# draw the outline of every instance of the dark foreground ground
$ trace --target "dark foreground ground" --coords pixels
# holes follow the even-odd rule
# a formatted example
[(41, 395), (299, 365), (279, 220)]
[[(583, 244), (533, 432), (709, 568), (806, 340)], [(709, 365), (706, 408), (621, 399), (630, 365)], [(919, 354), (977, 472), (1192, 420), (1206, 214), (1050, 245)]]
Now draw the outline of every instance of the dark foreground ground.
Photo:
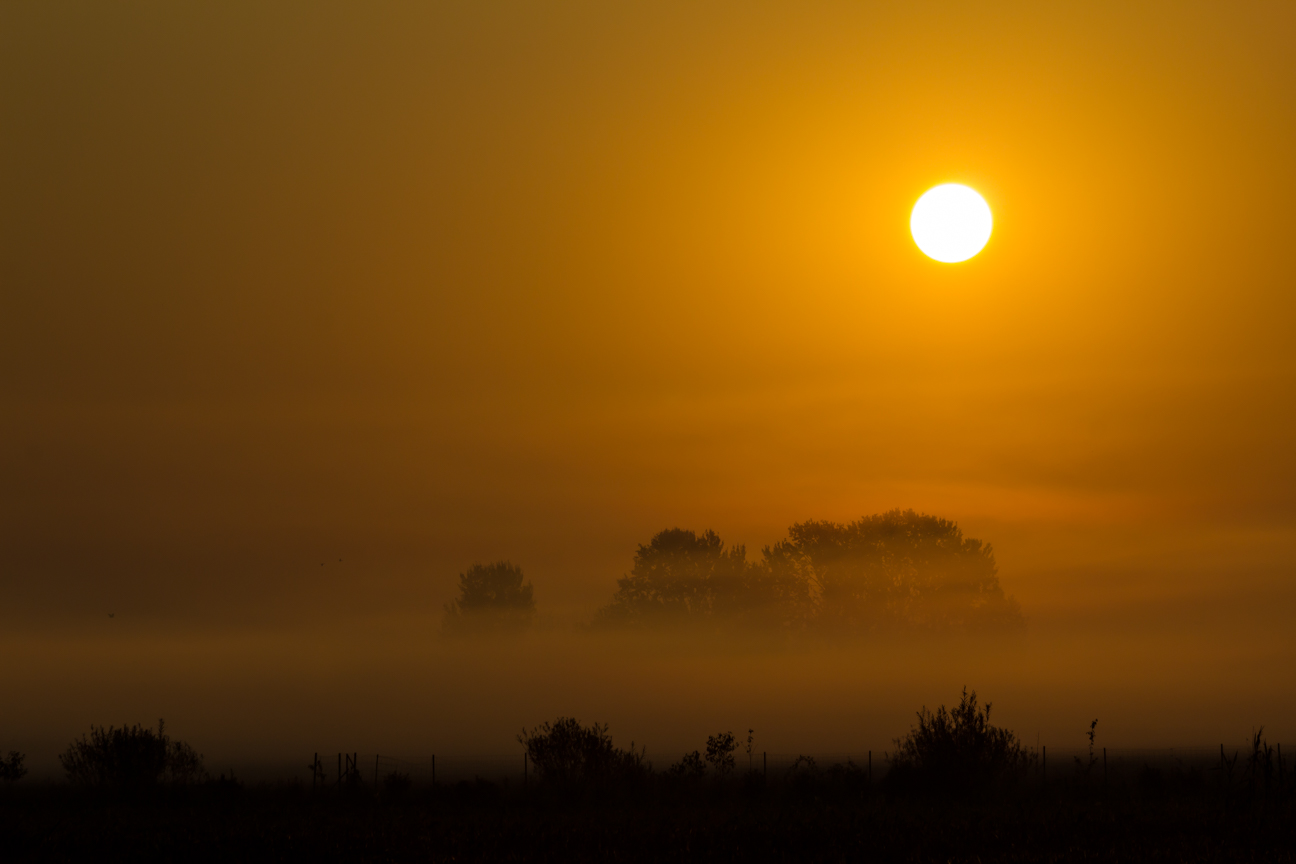
[(203, 788), (128, 796), (90, 793), (65, 787), (13, 787), (0, 796), (0, 859), (4, 861), (654, 861), (1126, 861), (1296, 861), (1296, 807), (1287, 795), (1201, 790), (1182, 794), (1114, 788), (1023, 789), (988, 800), (951, 801), (890, 795), (874, 788), (661, 786), (632, 793), (585, 793), (575, 796), (471, 784), (385, 797), (359, 790), (352, 794), (316, 793), (298, 786), (246, 788), (216, 783)]

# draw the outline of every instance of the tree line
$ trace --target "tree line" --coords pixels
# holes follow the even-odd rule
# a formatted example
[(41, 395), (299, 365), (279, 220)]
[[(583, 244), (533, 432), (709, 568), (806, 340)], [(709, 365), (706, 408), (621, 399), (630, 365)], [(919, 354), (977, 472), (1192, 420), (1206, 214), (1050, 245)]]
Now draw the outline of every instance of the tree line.
[[(909, 628), (940, 630), (998, 630), (1018, 628), (1024, 623), (1018, 603), (1003, 593), (991, 544), (965, 537), (954, 521), (898, 509), (843, 524), (812, 520), (792, 525), (785, 540), (763, 548), (759, 560), (749, 560), (744, 545), (728, 545), (713, 531), (665, 529), (637, 548), (631, 571), (618, 580), (610, 602), (599, 609), (591, 625), (595, 629), (664, 628), (694, 625), (740, 625), (759, 629), (816, 630), (862, 633)], [(524, 628), (532, 621), (536, 610), (533, 587), (510, 561), (474, 566), (460, 576), (459, 596), (445, 607), (447, 628), (499, 627)]]

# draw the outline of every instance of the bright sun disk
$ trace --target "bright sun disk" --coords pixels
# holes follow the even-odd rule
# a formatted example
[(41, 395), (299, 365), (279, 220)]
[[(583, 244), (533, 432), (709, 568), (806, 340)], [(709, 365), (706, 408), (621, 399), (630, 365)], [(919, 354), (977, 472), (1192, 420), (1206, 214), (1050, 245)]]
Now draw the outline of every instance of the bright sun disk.
[(929, 257), (944, 263), (955, 263), (967, 260), (979, 253), (989, 240), (993, 222), (990, 208), (980, 194), (967, 186), (952, 183), (937, 186), (924, 193), (914, 206), (911, 217), (911, 233), (919, 249)]

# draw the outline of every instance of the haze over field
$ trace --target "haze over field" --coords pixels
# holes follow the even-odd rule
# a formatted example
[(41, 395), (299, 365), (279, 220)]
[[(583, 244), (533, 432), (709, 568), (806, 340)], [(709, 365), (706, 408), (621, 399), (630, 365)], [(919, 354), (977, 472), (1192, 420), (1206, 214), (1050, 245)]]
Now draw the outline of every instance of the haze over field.
[[(515, 752), (518, 728), (563, 714), (607, 722), (663, 764), (718, 730), (753, 728), (770, 751), (879, 749), (907, 729), (914, 711), (974, 687), (1025, 740), (1077, 747), (1092, 717), (1110, 745), (1218, 744), (1265, 725), (1273, 741), (1296, 736), (1296, 416), (1295, 263), (1296, 197), (1296, 12), (1289, 3), (627, 3), (225, 4), (44, 3), (0, 8), (0, 693), (0, 748), (23, 748), (35, 773), (88, 725), (157, 720), (216, 759), (307, 758), (312, 750)], [(659, 530), (713, 531), (753, 559), (808, 519), (843, 523), (896, 508), (935, 514), (994, 547), (999, 582), (1027, 621), (1021, 633), (816, 639), (746, 634), (582, 631)], [(512, 560), (535, 586), (535, 626), (509, 638), (453, 639), (441, 633), (442, 609), (470, 564)], [(985, 251), (957, 266), (928, 261), (909, 238), (909, 210), (924, 190), (949, 181), (976, 187), (995, 214)]]

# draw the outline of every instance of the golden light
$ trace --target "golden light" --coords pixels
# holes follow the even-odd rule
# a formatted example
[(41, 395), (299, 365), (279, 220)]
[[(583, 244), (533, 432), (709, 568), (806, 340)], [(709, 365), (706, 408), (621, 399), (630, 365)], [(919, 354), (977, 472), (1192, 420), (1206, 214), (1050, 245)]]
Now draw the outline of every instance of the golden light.
[(922, 252), (931, 258), (944, 263), (956, 263), (970, 259), (981, 251), (989, 240), (992, 230), (992, 215), (989, 207), (980, 194), (967, 186), (951, 183), (934, 187), (919, 198), (911, 214), (911, 233), (916, 244)]

